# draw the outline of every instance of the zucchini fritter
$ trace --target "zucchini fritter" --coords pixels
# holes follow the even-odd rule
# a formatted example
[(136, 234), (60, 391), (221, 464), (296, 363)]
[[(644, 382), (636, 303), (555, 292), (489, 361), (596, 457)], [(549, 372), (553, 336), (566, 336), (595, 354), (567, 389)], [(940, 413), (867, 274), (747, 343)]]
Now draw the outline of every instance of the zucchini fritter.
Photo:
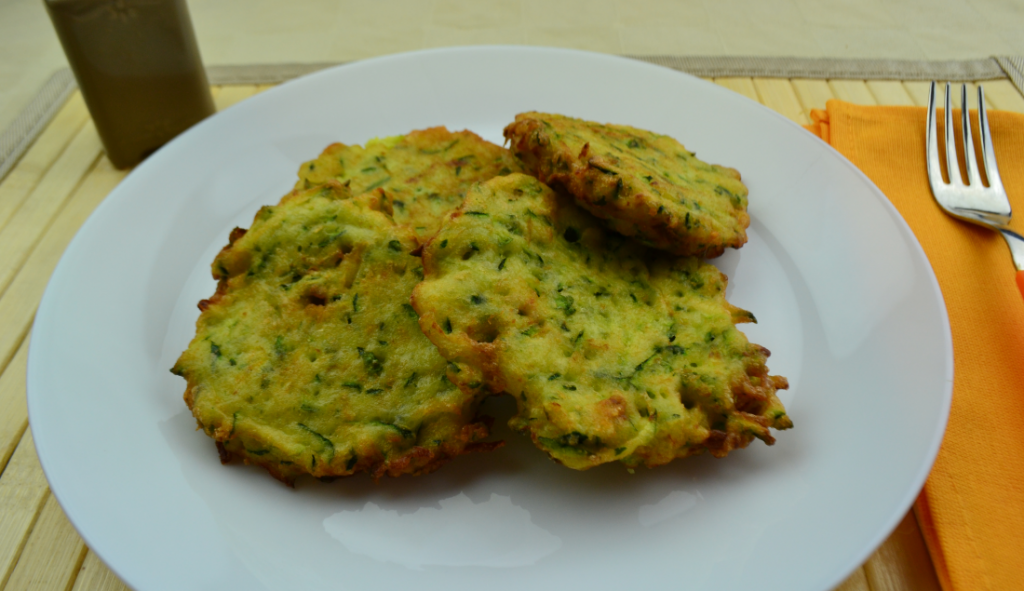
[(451, 132), (441, 126), (411, 132), (406, 135), (372, 140), (365, 147), (336, 143), (328, 146), (317, 159), (302, 164), (296, 189), (309, 188), (333, 179), (349, 183), (354, 195), (380, 188), (393, 207), (394, 218), (397, 223), (411, 226), (418, 236), (426, 238), (433, 234), (444, 215), (459, 205), (467, 189), (475, 183), (513, 172), (523, 172), (523, 165), (506, 149), (486, 141), (470, 131)]
[(504, 134), (511, 143), (512, 150), (542, 182), (563, 187), (573, 195), (581, 206), (602, 219), (614, 230), (651, 246), (679, 255), (714, 257), (721, 255), (726, 247), (740, 248), (746, 241), (746, 230), (750, 221), (747, 212), (747, 189), (734, 169), (702, 162), (671, 137), (623, 125), (600, 124), (564, 116), (531, 112), (517, 115), (515, 122), (505, 127)]
[(220, 281), (215, 296), (201, 302), (196, 336), (171, 371), (187, 379), (186, 401), (201, 428), (217, 442), (223, 460), (236, 457), (261, 466), (289, 485), (297, 476), (334, 477), (365, 471), (375, 476), (427, 473), (457, 455), (500, 445), (482, 442), (489, 429), (475, 417), (477, 397), (463, 392), (445, 378), (446, 361), (420, 331), (408, 296), (422, 275), (421, 259), (409, 253), (419, 247), (410, 230), (395, 224), (375, 191), (352, 199), (348, 188), (334, 180), (325, 185), (288, 194), (277, 207), (262, 207), (248, 232), (237, 228), (213, 263), (213, 276)]
[(719, 457), (758, 438), (772, 445), (769, 428), (784, 429), (793, 426), (775, 391), (788, 386), (786, 378), (768, 375), (766, 348), (750, 343), (733, 324), (754, 321), (753, 315), (725, 301), (726, 277), (713, 266), (695, 257), (678, 258), (645, 248), (603, 229), (599, 221), (532, 177), (515, 173), (472, 188), (460, 209), (450, 214), (423, 251), (425, 279), (412, 292), (421, 328), (450, 362), (448, 378), (471, 392), (481, 387), (515, 396), (519, 411), (509, 424), (530, 435), (537, 446), (568, 467), (580, 470), (617, 459), (628, 467), (658, 465), (706, 450)]

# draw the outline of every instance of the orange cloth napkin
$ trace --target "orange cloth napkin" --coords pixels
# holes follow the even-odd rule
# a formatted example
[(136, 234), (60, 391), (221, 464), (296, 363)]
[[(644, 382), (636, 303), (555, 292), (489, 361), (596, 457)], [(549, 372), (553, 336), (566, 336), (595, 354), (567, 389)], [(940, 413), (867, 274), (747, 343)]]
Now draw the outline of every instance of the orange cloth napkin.
[[(932, 471), (914, 507), (944, 591), (1024, 589), (1024, 301), (1015, 283), (1015, 272), (1006, 243), (999, 234), (953, 218), (942, 211), (931, 195), (926, 171), (925, 150), (926, 110), (919, 107), (867, 107), (831, 100), (824, 111), (812, 111), (813, 124), (806, 127), (830, 144), (870, 177), (900, 212), (922, 245), (937, 276), (949, 314), (954, 347), (954, 384), (952, 408), (945, 438)], [(1002, 179), (1015, 212), (1013, 228), (1024, 234), (1024, 115), (990, 110), (990, 127)]]

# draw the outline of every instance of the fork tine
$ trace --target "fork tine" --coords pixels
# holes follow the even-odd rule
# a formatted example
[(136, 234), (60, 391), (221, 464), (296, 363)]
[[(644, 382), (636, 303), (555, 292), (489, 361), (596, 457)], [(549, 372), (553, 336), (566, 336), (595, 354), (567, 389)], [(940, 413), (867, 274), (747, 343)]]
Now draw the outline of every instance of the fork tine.
[(934, 192), (936, 187), (943, 184), (941, 172), (941, 165), (939, 157), (937, 132), (936, 125), (936, 82), (932, 81), (930, 88), (927, 117), (926, 140), (927, 162), (927, 170), (930, 184)]
[(964, 83), (961, 88), (961, 115), (963, 146), (963, 151), (966, 161), (966, 171), (967, 173), (966, 184), (981, 186), (980, 174), (974, 149), (972, 132), (970, 122), (970, 117), (968, 105), (967, 87)]
[(992, 145), (991, 135), (985, 105), (983, 87), (979, 86), (978, 90), (979, 106), (978, 110), (979, 118), (979, 131), (981, 135), (981, 141), (982, 157), (984, 164), (989, 186), (1002, 191), (1002, 184)]
[(950, 184), (957, 186), (964, 186), (960, 173), (959, 167), (956, 154), (955, 141), (955, 134), (953, 122), (951, 91), (949, 81), (945, 86), (945, 137), (946, 157), (947, 173), (949, 178)]

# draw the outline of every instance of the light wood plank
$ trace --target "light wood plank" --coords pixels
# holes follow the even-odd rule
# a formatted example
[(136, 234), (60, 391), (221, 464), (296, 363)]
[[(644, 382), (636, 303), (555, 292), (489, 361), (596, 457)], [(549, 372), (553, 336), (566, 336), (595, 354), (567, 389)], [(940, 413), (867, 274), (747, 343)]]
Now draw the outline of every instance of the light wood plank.
[[(0, 234), (0, 277), (0, 294), (4, 291), (41, 236), (85, 175), (93, 166), (103, 150), (94, 125), (90, 122), (82, 128), (25, 200)], [(0, 360), (6, 359), (0, 354)]]
[(128, 173), (114, 169), (107, 158), (103, 156), (75, 192), (33, 251), (0, 299), (0, 353), (0, 361), (9, 359), (28, 330), (40, 299), (53, 270), (71, 239), (88, 216), (103, 199)]
[(253, 95), (257, 92), (257, 85), (226, 85), (220, 87), (218, 92), (214, 98), (215, 106), (219, 112)]
[(761, 103), (765, 105), (800, 125), (810, 124), (810, 118), (805, 112), (795, 93), (793, 86), (788, 79), (772, 78), (754, 78), (753, 82)]
[(72, 591), (131, 591), (93, 552), (89, 551), (81, 567)]
[(25, 394), (25, 365), (27, 360), (28, 340), (27, 337), (21, 344), (16, 355), (0, 376), (0, 475), (5, 467), (27, 427), (27, 412)]
[(758, 95), (751, 78), (737, 77), (723, 77), (714, 79), (714, 83), (734, 91), (756, 101), (760, 102)]
[(88, 113), (81, 95), (76, 91), (57, 114), (0, 184), (0, 231), (4, 228), (19, 207), (82, 127), (88, 118)]
[(47, 499), (17, 563), (3, 591), (56, 590), (65, 590), (71, 586), (80, 568), (87, 549), (84, 543), (69, 521), (60, 507), (55, 497), (51, 494)]
[(914, 102), (900, 81), (874, 81), (870, 80), (865, 83), (879, 105), (896, 106), (913, 106)]
[(860, 105), (876, 105), (877, 102), (872, 94), (863, 80), (829, 80), (829, 84), (836, 98), (852, 103)]
[(987, 103), (991, 104), (996, 109), (1010, 111), (1020, 113), (1024, 113), (1024, 98), (1010, 80), (999, 80), (995, 81), (985, 81), (983, 85), (985, 89)]
[(904, 81), (903, 85), (905, 89), (915, 105), (927, 107), (928, 102), (928, 98), (930, 87), (930, 82), (924, 81)]
[(832, 591), (872, 591), (865, 574), (863, 567), (859, 567), (842, 583)]
[(791, 82), (797, 97), (806, 115), (810, 118), (810, 111), (814, 109), (825, 109), (828, 100), (836, 98), (832, 90), (827, 81), (818, 79), (793, 79)]
[(905, 517), (893, 533), (864, 565), (865, 574), (872, 591), (901, 591), (907, 589), (918, 591), (940, 591), (940, 586), (921, 532), (912, 510)]
[(31, 432), (26, 431), (10, 461), (0, 477), (0, 590), (4, 587), (22, 552), (24, 545), (48, 494), (48, 485), (37, 458)]

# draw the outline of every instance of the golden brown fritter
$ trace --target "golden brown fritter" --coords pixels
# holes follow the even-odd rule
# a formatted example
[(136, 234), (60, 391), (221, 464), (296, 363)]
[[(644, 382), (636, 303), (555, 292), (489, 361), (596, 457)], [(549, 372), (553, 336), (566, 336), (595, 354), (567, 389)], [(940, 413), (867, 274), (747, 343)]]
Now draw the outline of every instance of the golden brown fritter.
[(203, 430), (217, 441), (223, 459), (234, 457), (262, 466), (287, 484), (303, 473), (321, 477), (346, 476), (363, 470), (376, 476), (426, 473), (459, 454), (496, 445), (482, 442), (489, 429), (476, 418), (477, 395), (464, 393), (445, 378), (446, 361), (420, 331), (408, 296), (422, 275), (421, 259), (410, 254), (419, 246), (410, 230), (395, 224), (376, 192), (351, 198), (348, 188), (333, 180), (326, 185), (291, 193), (277, 206), (260, 209), (249, 231), (237, 229), (213, 263), (213, 276), (220, 281), (215, 296), (201, 302), (196, 336), (171, 371), (187, 379), (185, 400)]
[(396, 223), (412, 226), (418, 236), (426, 238), (433, 234), (442, 217), (460, 204), (467, 189), (475, 183), (485, 181), (496, 176), (523, 171), (522, 164), (506, 149), (486, 141), (470, 131), (451, 132), (442, 126), (411, 132), (407, 135), (371, 140), (365, 147), (336, 143), (327, 147), (317, 159), (303, 164), (299, 171), (298, 189), (307, 188), (332, 180), (348, 182), (354, 195), (379, 189), (392, 206)]
[(530, 112), (520, 114), (504, 131), (513, 151), (541, 181), (563, 187), (572, 194), (580, 205), (602, 219), (614, 230), (651, 246), (679, 255), (715, 257), (723, 253), (726, 247), (738, 248), (745, 243), (749, 217), (746, 210), (748, 192), (735, 169), (703, 163), (671, 137), (623, 125), (601, 124), (558, 115)]
[(788, 386), (786, 378), (768, 375), (766, 348), (750, 343), (733, 324), (754, 321), (753, 315), (725, 301), (726, 277), (713, 266), (695, 257), (678, 258), (645, 248), (604, 229), (598, 220), (532, 177), (515, 173), (472, 188), (460, 209), (450, 214), (423, 251), (425, 278), (412, 292), (421, 328), (449, 361), (449, 379), (471, 392), (481, 387), (514, 395), (520, 408), (509, 424), (531, 436), (535, 444), (564, 465), (580, 470), (617, 459), (629, 467), (658, 465), (706, 450), (719, 457), (756, 439), (773, 444), (770, 428), (785, 429), (792, 425), (775, 391)]

